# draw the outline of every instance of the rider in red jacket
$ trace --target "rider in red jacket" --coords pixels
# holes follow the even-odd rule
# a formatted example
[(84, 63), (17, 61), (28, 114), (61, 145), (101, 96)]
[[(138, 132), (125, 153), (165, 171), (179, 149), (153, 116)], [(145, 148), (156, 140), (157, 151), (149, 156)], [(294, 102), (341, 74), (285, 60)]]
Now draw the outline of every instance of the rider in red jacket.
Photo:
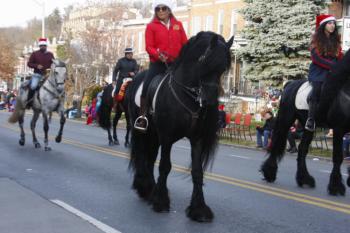
[(147, 25), (145, 34), (146, 40), (146, 51), (148, 52), (150, 59), (149, 69), (145, 77), (142, 94), (141, 95), (141, 104), (140, 117), (136, 119), (135, 128), (143, 131), (147, 131), (147, 119), (145, 116), (147, 111), (146, 100), (147, 90), (152, 78), (159, 74), (165, 73), (167, 69), (178, 56), (184, 44), (187, 43), (187, 38), (181, 22), (176, 19), (172, 12), (172, 4), (171, 0), (156, 0), (153, 5), (155, 13), (153, 20)]

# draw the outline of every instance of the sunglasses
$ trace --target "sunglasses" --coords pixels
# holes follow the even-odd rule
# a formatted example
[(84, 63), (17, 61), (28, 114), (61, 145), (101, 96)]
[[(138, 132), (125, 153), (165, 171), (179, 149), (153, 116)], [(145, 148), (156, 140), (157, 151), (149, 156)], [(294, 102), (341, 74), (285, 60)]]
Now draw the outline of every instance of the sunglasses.
[(166, 6), (157, 7), (159, 6), (155, 7), (155, 10), (156, 12), (163, 11), (163, 12), (168, 10), (168, 7)]

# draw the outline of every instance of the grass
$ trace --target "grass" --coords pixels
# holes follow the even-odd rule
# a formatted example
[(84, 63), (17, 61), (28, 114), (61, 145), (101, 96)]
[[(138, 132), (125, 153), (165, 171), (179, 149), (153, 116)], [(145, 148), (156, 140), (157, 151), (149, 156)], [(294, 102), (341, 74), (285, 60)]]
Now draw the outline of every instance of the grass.
[[(219, 142), (223, 144), (234, 145), (232, 146), (236, 145), (250, 147), (253, 149), (257, 148), (256, 147), (256, 143), (255, 141), (247, 140), (243, 140), (241, 139), (239, 140), (235, 138), (234, 139), (220, 138)], [(332, 150), (321, 149), (313, 147), (311, 147), (309, 151), (309, 154), (319, 157), (330, 158), (332, 157)]]

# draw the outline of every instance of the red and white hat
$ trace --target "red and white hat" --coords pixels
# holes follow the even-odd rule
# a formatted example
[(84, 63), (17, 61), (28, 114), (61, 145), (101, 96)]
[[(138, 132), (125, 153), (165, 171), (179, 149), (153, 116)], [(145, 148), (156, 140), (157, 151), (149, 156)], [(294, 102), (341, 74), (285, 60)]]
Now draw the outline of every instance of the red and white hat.
[(322, 14), (324, 15), (318, 15), (316, 18), (316, 29), (318, 29), (321, 25), (330, 21), (336, 21), (336, 19), (334, 15)]
[(43, 46), (41, 45), (47, 46), (48, 44), (47, 38), (39, 38), (38, 42), (38, 46)]

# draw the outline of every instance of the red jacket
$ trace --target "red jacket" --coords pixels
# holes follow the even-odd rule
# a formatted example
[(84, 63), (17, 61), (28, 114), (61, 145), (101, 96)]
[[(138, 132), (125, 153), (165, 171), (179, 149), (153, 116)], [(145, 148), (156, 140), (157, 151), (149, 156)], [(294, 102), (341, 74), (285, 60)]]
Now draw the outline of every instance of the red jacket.
[(181, 22), (177, 20), (172, 16), (170, 19), (170, 25), (169, 29), (160, 21), (156, 18), (151, 22), (147, 25), (145, 34), (146, 38), (146, 50), (150, 57), (150, 61), (153, 62), (159, 61), (159, 52), (164, 53), (168, 58), (168, 62), (174, 61), (178, 56), (182, 47), (187, 41), (187, 37), (184, 30)]

